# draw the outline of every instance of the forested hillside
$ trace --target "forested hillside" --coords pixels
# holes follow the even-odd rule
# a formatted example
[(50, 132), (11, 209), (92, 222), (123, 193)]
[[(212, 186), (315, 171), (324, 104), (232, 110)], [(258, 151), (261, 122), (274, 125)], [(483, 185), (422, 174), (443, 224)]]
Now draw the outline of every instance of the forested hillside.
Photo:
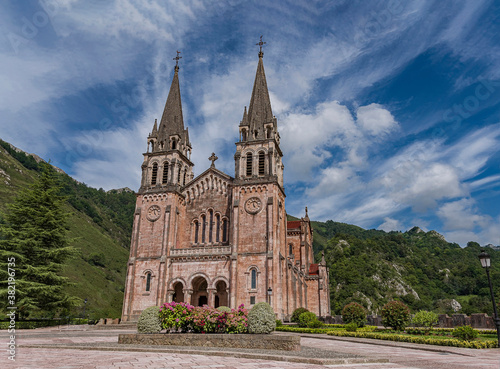
[[(63, 193), (67, 198), (67, 210), (72, 214), (68, 221), (69, 227), (69, 237), (75, 239), (73, 244), (79, 251), (77, 256), (69, 261), (65, 267), (63, 274), (71, 279), (72, 285), (66, 287), (67, 292), (82, 299), (82, 305), (71, 313), (80, 314), (83, 308), (83, 300), (87, 299), (86, 313), (93, 317), (119, 317), (121, 314), (126, 266), (128, 258), (132, 219), (135, 203), (135, 194), (128, 191), (111, 191), (97, 190), (77, 182), (60, 170), (57, 175), (63, 186)], [(25, 153), (0, 140), (0, 212), (6, 211), (8, 203), (12, 202), (19, 190), (28, 186), (39, 173), (41, 168), (38, 163), (39, 159)]]
[[(445, 313), (454, 313), (452, 299), (457, 300), (461, 305), (459, 312), (467, 314), (479, 312), (492, 313), (492, 307), (486, 275), (479, 262), (480, 245), (475, 242), (469, 242), (466, 248), (446, 241), (443, 236), (434, 231), (424, 232), (416, 227), (404, 233), (398, 232), (387, 233), (379, 230), (365, 230), (359, 227), (331, 221), (323, 223), (313, 221), (316, 258), (323, 249), (330, 271), (330, 280), (332, 312), (338, 314), (344, 305), (352, 301), (359, 302), (374, 313), (392, 298), (401, 299), (415, 311), (422, 309)], [(500, 297), (500, 252), (488, 247), (492, 260), (491, 278), (495, 285), (495, 295)]]

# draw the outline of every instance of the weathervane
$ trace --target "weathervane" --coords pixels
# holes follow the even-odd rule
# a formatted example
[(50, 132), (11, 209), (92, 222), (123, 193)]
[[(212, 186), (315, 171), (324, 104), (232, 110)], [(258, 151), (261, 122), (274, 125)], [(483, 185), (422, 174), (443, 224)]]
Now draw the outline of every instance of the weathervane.
[(178, 55), (181, 53), (181, 52), (177, 50), (176, 53), (177, 51), (177, 55), (174, 59), (173, 57), (173, 60), (176, 60), (176, 66), (178, 69), (178, 63), (179, 59), (183, 58)]
[(260, 47), (259, 57), (263, 56), (262, 47), (262, 46), (266, 44), (266, 42), (263, 42), (262, 38), (263, 38), (262, 34), (260, 37), (260, 41), (255, 45), (261, 46)]
[(212, 162), (211, 167), (215, 167), (215, 166), (214, 162), (219, 158), (214, 154), (216, 153), (212, 153), (212, 154), (208, 159)]

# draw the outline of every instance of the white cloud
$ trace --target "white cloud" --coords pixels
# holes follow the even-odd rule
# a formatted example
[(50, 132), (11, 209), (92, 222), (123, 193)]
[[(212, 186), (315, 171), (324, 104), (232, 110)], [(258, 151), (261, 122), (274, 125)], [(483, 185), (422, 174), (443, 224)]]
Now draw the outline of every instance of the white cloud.
[(482, 228), (486, 227), (491, 221), (490, 217), (478, 214), (478, 210), (475, 208), (475, 204), (473, 200), (469, 198), (464, 198), (457, 201), (446, 203), (438, 209), (437, 214), (440, 217), (444, 224), (444, 229), (450, 231), (472, 231), (478, 226)]
[(387, 133), (393, 130), (398, 127), (398, 125), (391, 113), (380, 105), (373, 103), (366, 106), (359, 107), (356, 112), (357, 116), (357, 122), (363, 130), (367, 132), (372, 135), (379, 135), (383, 133)]
[(399, 220), (388, 217), (384, 217), (384, 222), (376, 228), (382, 230), (383, 230), (387, 232), (392, 231), (397, 231), (402, 229), (402, 225), (400, 221)]

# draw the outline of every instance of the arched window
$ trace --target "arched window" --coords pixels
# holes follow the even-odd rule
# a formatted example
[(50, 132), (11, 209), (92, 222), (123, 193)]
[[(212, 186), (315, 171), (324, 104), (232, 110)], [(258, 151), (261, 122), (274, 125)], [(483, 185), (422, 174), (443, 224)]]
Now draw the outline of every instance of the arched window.
[(251, 272), (251, 289), (256, 289), (257, 277), (257, 273), (256, 269), (252, 269)]
[(168, 183), (168, 170), (169, 164), (168, 162), (164, 162), (163, 166), (163, 170), (162, 183), (164, 184)]
[(185, 168), (183, 178), (183, 187), (186, 183), (187, 169), (187, 168)]
[(244, 128), (242, 131), (242, 141), (246, 141), (247, 139), (247, 132)]
[(204, 243), (206, 242), (206, 219), (205, 215), (202, 215), (201, 219), (202, 225), (202, 237), (201, 242)]
[(216, 243), (219, 243), (220, 241), (220, 216), (218, 213), (216, 216)]
[(223, 235), (222, 236), (223, 240), (221, 241), (226, 242), (227, 242), (228, 237), (228, 223), (227, 219), (224, 219), (223, 222), (222, 231)]
[(289, 255), (293, 254), (293, 244), (289, 244)]
[(261, 151), (260, 153), (259, 151), (259, 156), (258, 169), (259, 175), (264, 175), (265, 173), (265, 153)]
[(175, 150), (176, 148), (176, 140), (174, 139), (172, 139), (172, 150)]
[(246, 176), (251, 176), (252, 174), (252, 153), (248, 153), (247, 155), (246, 170)]
[(197, 244), (199, 240), (199, 222), (196, 220), (194, 223), (194, 243)]
[(158, 168), (158, 164), (156, 163), (154, 163), (152, 169), (152, 174), (151, 183), (152, 185), (156, 185), (157, 181)]
[(211, 209), (209, 212), (209, 243), (212, 243), (213, 241), (213, 212)]
[(146, 291), (150, 291), (151, 283), (151, 274), (149, 271), (146, 275)]
[(181, 167), (179, 165), (178, 169), (178, 173), (177, 182), (180, 186), (181, 182)]

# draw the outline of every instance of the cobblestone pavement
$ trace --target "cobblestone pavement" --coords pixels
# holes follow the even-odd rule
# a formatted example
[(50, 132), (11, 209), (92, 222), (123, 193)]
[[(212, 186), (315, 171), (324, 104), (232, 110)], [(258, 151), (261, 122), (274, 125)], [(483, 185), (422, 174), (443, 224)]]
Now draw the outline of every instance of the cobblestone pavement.
[[(323, 368), (362, 369), (490, 369), (500, 369), (500, 349), (478, 350), (451, 348), (425, 347), (435, 351), (422, 350), (422, 345), (407, 345), (403, 347), (393, 343), (389, 345), (378, 345), (352, 340), (340, 340), (323, 336), (319, 339), (312, 336), (302, 337), (301, 344), (306, 347), (337, 352), (341, 356), (364, 356), (374, 361), (387, 360), (390, 362), (350, 363), (327, 365), (321, 365), (250, 358), (239, 358), (224, 356), (211, 356), (177, 353), (121, 351), (113, 351), (112, 344), (116, 343), (118, 334), (132, 332), (120, 330), (98, 331), (55, 331), (51, 329), (38, 329), (33, 331), (18, 331), (16, 338), (16, 362), (8, 360), (8, 353), (5, 349), (0, 351), (0, 368), (74, 369), (129, 368), (137, 369), (166, 368), (177, 369), (206, 368), (285, 369), (318, 369)], [(92, 343), (108, 347), (109, 351), (89, 349), (84, 350), (69, 348), (45, 348), (25, 347), (32, 345), (88, 345)], [(6, 346), (8, 340), (7, 331), (2, 331), (0, 335), (0, 342)]]

